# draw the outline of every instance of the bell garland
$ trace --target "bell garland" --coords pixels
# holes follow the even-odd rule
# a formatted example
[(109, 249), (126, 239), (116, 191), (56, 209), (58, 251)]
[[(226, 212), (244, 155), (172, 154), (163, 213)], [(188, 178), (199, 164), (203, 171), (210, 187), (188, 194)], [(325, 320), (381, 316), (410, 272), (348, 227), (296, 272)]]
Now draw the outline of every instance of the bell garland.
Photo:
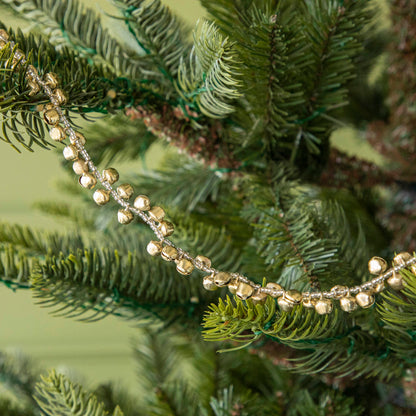
[[(120, 179), (116, 168), (107, 168), (101, 173), (94, 164), (85, 148), (86, 140), (82, 134), (75, 131), (61, 109), (61, 105), (66, 104), (68, 99), (65, 91), (60, 88), (58, 76), (50, 71), (42, 79), (33, 65), (27, 65), (26, 76), (30, 90), (29, 95), (34, 95), (43, 90), (48, 96), (51, 102), (43, 108), (43, 119), (50, 127), (49, 134), (53, 141), (64, 142), (68, 136), (70, 143), (63, 149), (63, 155), (66, 160), (73, 162), (73, 170), (79, 177), (80, 186), (92, 190), (99, 182), (103, 188), (95, 190), (93, 198), (97, 205), (102, 206), (109, 202), (111, 197), (121, 206), (117, 216), (120, 224), (130, 224), (136, 216), (140, 217), (154, 232), (158, 240), (151, 240), (147, 246), (147, 252), (153, 256), (161, 256), (163, 260), (176, 263), (176, 270), (183, 275), (189, 275), (196, 268), (208, 274), (203, 279), (204, 288), (211, 291), (226, 286), (232, 294), (243, 300), (250, 299), (253, 304), (265, 303), (268, 296), (276, 298), (280, 309), (287, 312), (297, 305), (313, 309), (320, 315), (330, 314), (334, 309), (333, 300), (338, 300), (340, 308), (346, 312), (354, 312), (358, 307), (369, 308), (375, 303), (375, 295), (386, 289), (386, 284), (395, 290), (402, 290), (406, 284), (399, 272), (407, 267), (416, 275), (416, 257), (406, 252), (400, 253), (394, 257), (392, 267), (388, 268), (387, 262), (382, 257), (374, 257), (369, 260), (368, 265), (369, 272), (377, 277), (357, 286), (351, 287), (336, 285), (328, 291), (300, 292), (296, 290), (287, 290), (277, 283), (269, 282), (264, 287), (253, 282), (239, 273), (221, 271), (212, 267), (210, 259), (202, 255), (193, 256), (181, 248), (174, 245), (167, 237), (174, 233), (174, 225), (165, 220), (165, 211), (160, 206), (152, 206), (149, 197), (139, 194), (131, 205), (130, 201), (134, 193), (133, 187), (127, 183), (121, 184), (115, 190), (112, 185)], [(13, 49), (12, 68), (27, 63), (24, 53), (15, 47), (15, 43), (9, 40), (7, 31), (0, 29), (0, 49), (9, 45)]]

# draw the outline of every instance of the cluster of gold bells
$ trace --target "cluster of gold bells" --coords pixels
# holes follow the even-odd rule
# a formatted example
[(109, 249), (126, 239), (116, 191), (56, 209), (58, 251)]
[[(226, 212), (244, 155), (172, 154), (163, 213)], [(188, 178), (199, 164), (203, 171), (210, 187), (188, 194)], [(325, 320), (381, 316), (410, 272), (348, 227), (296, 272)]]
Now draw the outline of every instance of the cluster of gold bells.
[(42, 80), (33, 65), (28, 65), (24, 55), (9, 38), (5, 30), (0, 30), (0, 49), (9, 44), (13, 52), (9, 63), (12, 68), (26, 65), (26, 78), (30, 90), (29, 95), (34, 95), (43, 90), (49, 96), (51, 103), (37, 109), (43, 112), (43, 118), (50, 127), (49, 134), (54, 141), (62, 142), (69, 136), (70, 143), (64, 148), (63, 153), (65, 159), (73, 162), (73, 170), (79, 177), (80, 185), (88, 189), (94, 188), (98, 182), (104, 187), (95, 191), (92, 198), (100, 206), (109, 202), (111, 197), (121, 206), (118, 212), (118, 221), (122, 224), (132, 223), (135, 215), (141, 218), (154, 232), (158, 239), (150, 242), (147, 247), (148, 253), (153, 256), (159, 255), (166, 261), (175, 262), (177, 271), (184, 275), (190, 275), (195, 268), (207, 273), (203, 280), (204, 289), (211, 290), (226, 286), (232, 294), (243, 300), (250, 300), (253, 304), (264, 303), (269, 295), (277, 299), (277, 303), (283, 311), (290, 311), (294, 306), (302, 304), (306, 308), (314, 308), (318, 314), (330, 314), (333, 309), (333, 300), (338, 300), (340, 308), (347, 312), (352, 312), (358, 308), (370, 308), (375, 302), (374, 295), (384, 290), (386, 284), (396, 291), (405, 288), (405, 282), (398, 271), (408, 267), (416, 275), (416, 258), (407, 252), (394, 256), (392, 267), (388, 269), (387, 261), (379, 257), (373, 257), (368, 264), (369, 272), (377, 277), (356, 287), (335, 286), (328, 291), (316, 292), (300, 292), (296, 290), (286, 290), (277, 283), (269, 282), (264, 287), (253, 282), (241, 274), (220, 271), (212, 267), (210, 259), (201, 255), (194, 257), (182, 249), (175, 246), (168, 238), (174, 231), (174, 225), (165, 220), (165, 212), (160, 206), (151, 206), (149, 198), (142, 194), (135, 198), (133, 204), (129, 203), (134, 193), (133, 187), (128, 183), (120, 184), (115, 190), (113, 186), (119, 179), (119, 174), (114, 168), (108, 168), (100, 172), (94, 164), (85, 148), (86, 139), (81, 133), (74, 131), (60, 106), (67, 102), (67, 95), (59, 86), (58, 76), (53, 73), (46, 73)]

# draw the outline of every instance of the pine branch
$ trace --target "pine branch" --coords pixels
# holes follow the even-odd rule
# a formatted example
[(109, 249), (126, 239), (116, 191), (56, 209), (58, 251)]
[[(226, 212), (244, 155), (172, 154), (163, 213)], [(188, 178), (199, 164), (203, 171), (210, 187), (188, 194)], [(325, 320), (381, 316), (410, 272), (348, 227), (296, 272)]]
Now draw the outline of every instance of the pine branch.
[(415, 347), (416, 339), (416, 326), (414, 320), (414, 316), (416, 312), (416, 277), (413, 271), (405, 270), (400, 273), (405, 283), (405, 289), (401, 291), (388, 290), (382, 294), (383, 301), (378, 304), (377, 311), (383, 323), (383, 334), (391, 349), (399, 357), (409, 364), (414, 364), (416, 359)]
[(81, 56), (94, 59), (96, 63), (104, 65), (112, 72), (120, 76), (127, 76), (131, 79), (138, 80), (143, 78), (142, 58), (129, 51), (111, 36), (108, 30), (102, 28), (101, 19), (90, 9), (86, 9), (76, 0), (69, 0), (65, 2), (57, 2), (53, 0), (3, 0), (23, 17), (40, 26), (45, 32), (51, 36), (51, 41), (59, 48), (66, 44), (79, 52)]
[(241, 84), (238, 71), (238, 58), (235, 51), (235, 45), (228, 38), (224, 38), (215, 26), (205, 21), (195, 28), (194, 35), (194, 45), (190, 55), (190, 63), (182, 60), (178, 72), (178, 83), (181, 96), (191, 109), (195, 108), (208, 117), (215, 118), (223, 118), (234, 111), (234, 107), (229, 102), (241, 96)]
[(121, 10), (128, 28), (133, 35), (138, 45), (151, 63), (145, 71), (147, 79), (156, 79), (167, 87), (167, 91), (172, 90), (178, 73), (180, 62), (188, 53), (190, 47), (187, 39), (188, 33), (183, 22), (171, 12), (169, 8), (165, 6), (158, 0), (153, 1), (139, 0), (116, 0), (115, 3)]
[[(46, 416), (105, 416), (109, 414), (104, 410), (104, 405), (98, 402), (96, 397), (86, 392), (80, 385), (73, 383), (65, 376), (61, 374), (57, 374), (52, 370), (47, 377), (41, 377), (41, 382), (37, 384), (35, 398), (42, 411), (42, 414)], [(121, 409), (117, 407), (113, 412), (113, 416), (123, 416)]]

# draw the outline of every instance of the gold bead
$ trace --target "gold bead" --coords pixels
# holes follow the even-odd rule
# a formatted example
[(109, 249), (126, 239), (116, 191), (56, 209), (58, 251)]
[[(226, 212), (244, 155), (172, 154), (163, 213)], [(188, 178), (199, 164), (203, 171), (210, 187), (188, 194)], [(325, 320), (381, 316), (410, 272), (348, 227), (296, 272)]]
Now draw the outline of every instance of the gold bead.
[(40, 86), (37, 82), (31, 80), (27, 82), (30, 89), (29, 96), (33, 96), (40, 92), (41, 91), (41, 87)]
[(206, 290), (213, 291), (218, 289), (218, 286), (215, 284), (214, 280), (214, 276), (212, 274), (205, 276), (203, 279), (203, 286)]
[(60, 119), (60, 117), (58, 113), (55, 109), (51, 109), (44, 112), (44, 119), (48, 125), (55, 125), (59, 123)]
[(177, 249), (171, 246), (164, 246), (161, 253), (161, 256), (164, 260), (169, 261), (173, 261), (177, 259), (178, 257), (178, 253)]
[(84, 173), (81, 177), (80, 175), (79, 181), (80, 185), (84, 187), (85, 188), (90, 189), (94, 188), (97, 182), (97, 180), (93, 174), (89, 173)]
[[(209, 268), (211, 267), (211, 260), (209, 258), (202, 255), (197, 255), (199, 256), (196, 256), (195, 260), (201, 263), (202, 263), (203, 266)], [(198, 266), (198, 265), (195, 266), (199, 269), (203, 269), (199, 267)]]
[(116, 169), (112, 168), (108, 168), (104, 170), (102, 174), (104, 181), (108, 182), (111, 185), (118, 181), (119, 177), (119, 175)]
[(101, 206), (104, 205), (109, 202), (110, 198), (110, 192), (107, 190), (103, 189), (99, 189), (95, 191), (93, 195), (93, 198), (97, 205)]
[(133, 188), (130, 184), (126, 183), (117, 187), (117, 192), (119, 196), (123, 199), (127, 200), (130, 199), (134, 192)]
[(146, 248), (148, 253), (153, 256), (159, 255), (161, 252), (163, 247), (162, 242), (153, 240), (148, 243), (147, 248)]
[(256, 290), (250, 298), (254, 305), (259, 304), (263, 304), (266, 302), (267, 298), (267, 294)]
[(141, 211), (147, 211), (149, 210), (151, 206), (150, 203), (150, 199), (146, 196), (144, 195), (140, 195), (136, 197), (133, 204), (135, 208)]
[(151, 219), (158, 222), (162, 221), (165, 215), (165, 211), (160, 207), (158, 206), (154, 206), (153, 208), (148, 211), (148, 213)]
[(216, 285), (221, 287), (226, 285), (230, 282), (232, 278), (231, 274), (230, 274), (226, 272), (219, 272), (214, 275), (214, 281)]
[(178, 272), (184, 275), (188, 275), (191, 274), (194, 269), (194, 266), (192, 262), (187, 259), (182, 259), (177, 262), (176, 268)]
[(237, 297), (241, 299), (241, 300), (245, 300), (249, 298), (254, 294), (255, 290), (252, 286), (246, 283), (242, 282), (240, 282), (237, 289), (236, 293)]
[(55, 106), (51, 103), (47, 103), (46, 105), (45, 103), (44, 110), (45, 111), (55, 109)]
[(387, 263), (383, 258), (375, 256), (370, 259), (368, 263), (368, 269), (371, 274), (377, 275), (383, 273), (387, 268)]
[(239, 284), (239, 282), (236, 278), (232, 279), (231, 280), (227, 285), (228, 290), (234, 295), (236, 295)]
[(330, 299), (322, 298), (322, 299), (317, 299), (314, 305), (316, 312), (320, 315), (329, 314), (332, 312), (333, 308), (333, 304), (331, 300)]
[(295, 290), (289, 290), (285, 292), (283, 296), (289, 302), (295, 304), (299, 304), (302, 300), (302, 295), (299, 291)]
[(66, 136), (65, 131), (61, 126), (57, 125), (49, 130), (50, 137), (55, 141), (60, 142), (62, 142), (65, 138)]
[(368, 292), (359, 292), (355, 297), (357, 302), (360, 307), (364, 308), (368, 308), (372, 306), (374, 304), (375, 300), (374, 296), (372, 296), (372, 294)]
[(68, 99), (66, 93), (61, 89), (55, 89), (53, 92), (54, 97), (57, 101), (59, 105), (61, 105), (66, 104)]
[(164, 237), (166, 237), (172, 235), (174, 231), (174, 227), (173, 224), (167, 221), (161, 221), (159, 224), (158, 228), (161, 232)]
[(340, 299), (340, 306), (343, 311), (350, 313), (354, 311), (359, 307), (355, 298), (351, 296), (345, 296)]
[(81, 175), (88, 172), (89, 168), (88, 169), (88, 165), (84, 160), (80, 159), (77, 159), (73, 164), (73, 168), (74, 172), (78, 175)]
[(134, 218), (134, 216), (131, 211), (122, 209), (121, 208), (118, 212), (118, 222), (122, 224), (129, 224)]
[(84, 135), (78, 132), (75, 132), (75, 139), (70, 136), (69, 136), (71, 144), (75, 144), (76, 142), (81, 145), (83, 146), (86, 144), (86, 140)]
[(387, 282), (392, 289), (397, 290), (402, 290), (404, 287), (404, 281), (402, 277), (399, 273), (393, 271), (393, 275), (389, 278), (388, 277)]
[(46, 85), (50, 87), (51, 89), (55, 89), (58, 85), (59, 84), (59, 80), (58, 75), (52, 72), (50, 72), (45, 75), (45, 81)]
[(294, 304), (288, 301), (282, 297), (279, 297), (277, 301), (279, 306), (282, 310), (286, 312), (290, 312), (293, 308)]
[[(276, 291), (280, 291), (283, 290), (282, 286), (278, 284), (273, 282), (270, 282), (266, 284), (266, 288), (271, 289)], [(271, 295), (271, 296), (276, 297), (278, 296)]]
[(74, 146), (70, 145), (69, 145), (65, 147), (63, 151), (63, 155), (66, 160), (75, 160), (78, 156), (78, 151)]
[(9, 40), (9, 36), (7, 32), (3, 29), (0, 29), (0, 47), (2, 48), (7, 44)]

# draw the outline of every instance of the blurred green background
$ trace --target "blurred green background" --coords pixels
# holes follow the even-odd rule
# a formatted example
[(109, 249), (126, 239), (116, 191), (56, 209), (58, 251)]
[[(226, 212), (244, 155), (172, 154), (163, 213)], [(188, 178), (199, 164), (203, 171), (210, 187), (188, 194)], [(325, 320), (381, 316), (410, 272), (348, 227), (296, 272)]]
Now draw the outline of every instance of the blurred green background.
[[(2, 286), (0, 290), (0, 349), (19, 349), (33, 357), (43, 368), (69, 368), (86, 377), (86, 381), (95, 383), (110, 380), (118, 380), (134, 391), (135, 368), (131, 352), (131, 339), (138, 333), (125, 322), (111, 317), (94, 324), (86, 324), (66, 319), (50, 317), (48, 311), (35, 305), (29, 292), (14, 292)], [(56, 152), (37, 149), (34, 154), (24, 151), (20, 155), (6, 144), (0, 143), (0, 193), (1, 197), (0, 210), (0, 221), (4, 222), (17, 223), (49, 229), (60, 229), (63, 225), (33, 209), (32, 205), (35, 201), (65, 198), (54, 185), (58, 179), (66, 177), (60, 167), (61, 156)], [(337, 146), (345, 150), (363, 155), (372, 160), (380, 161), (380, 159), (361, 137), (348, 128), (339, 129), (333, 140)], [(197, 0), (164, 0), (192, 26), (204, 12)], [(110, 2), (101, 0), (97, 2), (87, 2), (89, 6), (111, 15), (116, 13)], [(27, 23), (18, 21), (14, 16), (3, 14), (0, 19), (14, 27), (27, 28)], [(123, 170), (140, 169), (140, 165), (129, 164)], [(151, 168), (157, 161), (151, 157), (145, 162)], [(108, 26), (112, 27), (111, 19), (106, 16), (105, 21)], [(381, 10), (385, 10), (384, 2), (377, 2)], [(384, 17), (383, 24), (387, 21)]]
[[(131, 351), (131, 340), (138, 333), (126, 323), (111, 317), (93, 324), (86, 324), (67, 319), (50, 317), (47, 310), (35, 305), (30, 293), (21, 291), (15, 293), (1, 285), (0, 290), (0, 349), (17, 349), (32, 356), (35, 361), (45, 368), (57, 367), (70, 369), (85, 376), (87, 381), (98, 382), (117, 380), (134, 390), (135, 369)], [(65, 198), (54, 185), (59, 178), (64, 178), (65, 174), (60, 167), (61, 155), (54, 151), (47, 151), (36, 148), (34, 154), (23, 150), (20, 154), (6, 144), (0, 142), (0, 193), (1, 197), (0, 210), (0, 221), (23, 224), (46, 229), (58, 229), (64, 225), (33, 209), (32, 205), (35, 201)], [(204, 13), (198, 1), (180, 0), (169, 0), (164, 3), (168, 4), (192, 26)], [(116, 11), (110, 2), (103, 0), (95, 2), (84, 2), (91, 8), (115, 15)], [(13, 27), (27, 28), (27, 23), (17, 20), (14, 15), (2, 14), (0, 19)], [(149, 168), (157, 162), (151, 155), (146, 164)], [(112, 27), (111, 18), (104, 18), (107, 26)], [(135, 169), (134, 165), (130, 164), (123, 169)]]

